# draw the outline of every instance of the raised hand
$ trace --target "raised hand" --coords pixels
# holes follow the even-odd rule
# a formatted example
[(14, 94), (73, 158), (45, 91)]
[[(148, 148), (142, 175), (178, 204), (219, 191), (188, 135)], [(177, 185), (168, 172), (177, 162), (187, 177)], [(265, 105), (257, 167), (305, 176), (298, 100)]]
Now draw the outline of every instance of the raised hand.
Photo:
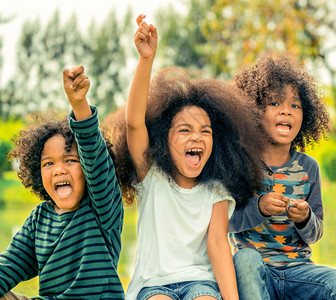
[(84, 72), (84, 66), (79, 66), (68, 69), (63, 70), (63, 81), (64, 89), (67, 95), (69, 101), (73, 109), (77, 121), (83, 120), (91, 116), (92, 114), (91, 110), (87, 101), (86, 96), (90, 86), (90, 81), (87, 76)]
[(271, 192), (261, 196), (259, 200), (259, 209), (262, 214), (266, 216), (276, 215), (280, 215), (284, 213), (289, 203), (289, 199), (283, 195), (272, 192)]
[(156, 53), (158, 39), (157, 30), (152, 24), (148, 25), (145, 21), (142, 20), (146, 17), (144, 14), (140, 14), (137, 18), (136, 21), (138, 25), (138, 28), (135, 34), (134, 38), (134, 42), (137, 49), (141, 58), (154, 58)]

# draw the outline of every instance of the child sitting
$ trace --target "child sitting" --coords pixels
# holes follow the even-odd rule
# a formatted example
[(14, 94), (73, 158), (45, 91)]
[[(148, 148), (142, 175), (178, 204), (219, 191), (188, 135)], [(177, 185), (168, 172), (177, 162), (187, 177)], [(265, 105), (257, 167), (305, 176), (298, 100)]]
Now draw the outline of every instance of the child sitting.
[(264, 147), (261, 157), (266, 169), (263, 180), (264, 187), (257, 196), (251, 199), (246, 207), (236, 210), (230, 221), (230, 241), (233, 247), (239, 295), (241, 300), (248, 299), (336, 299), (336, 270), (328, 267), (315, 265), (311, 259), (312, 251), (310, 245), (316, 242), (323, 236), (323, 209), (321, 193), (321, 182), (319, 165), (315, 159), (297, 150), (304, 151), (306, 146), (318, 141), (329, 128), (329, 119), (326, 108), (319, 97), (317, 86), (313, 78), (289, 56), (281, 55), (279, 56), (267, 56), (261, 59), (254, 65), (245, 69), (235, 76), (236, 85), (248, 96), (251, 102), (262, 111), (270, 140)]
[(121, 245), (120, 237), (123, 223), (123, 208), (121, 194), (112, 159), (111, 143), (104, 140), (100, 131), (96, 108), (89, 106), (86, 97), (91, 82), (84, 73), (84, 68), (80, 66), (63, 71), (64, 87), (73, 111), (69, 116), (70, 126), (67, 120), (59, 121), (48, 121), (20, 133), (16, 140), (16, 148), (12, 151), (11, 156), (20, 160), (18, 175), (25, 187), (29, 188), (43, 201), (31, 213), (6, 250), (0, 256), (0, 299), (29, 299), (11, 291), (19, 282), (39, 276), (39, 296), (34, 299), (124, 299), (123, 288), (117, 273), (117, 268)]
[[(140, 57), (130, 90), (126, 110), (120, 112), (120, 129), (115, 132), (115, 151), (118, 163), (118, 172), (125, 196), (133, 196), (132, 189), (136, 189), (136, 198), (138, 206), (138, 244), (134, 272), (125, 298), (130, 300), (161, 299), (238, 299), (235, 273), (227, 235), (228, 221), (235, 205), (242, 207), (257, 188), (261, 174), (258, 154), (262, 143), (257, 120), (258, 110), (245, 104), (235, 92), (233, 87), (217, 80), (191, 78), (187, 71), (175, 68), (160, 70), (150, 85), (150, 78), (157, 45), (157, 29), (143, 21), (145, 15), (140, 15), (137, 19), (138, 27), (134, 41)], [(116, 126), (116, 122), (112, 122), (112, 127)]]

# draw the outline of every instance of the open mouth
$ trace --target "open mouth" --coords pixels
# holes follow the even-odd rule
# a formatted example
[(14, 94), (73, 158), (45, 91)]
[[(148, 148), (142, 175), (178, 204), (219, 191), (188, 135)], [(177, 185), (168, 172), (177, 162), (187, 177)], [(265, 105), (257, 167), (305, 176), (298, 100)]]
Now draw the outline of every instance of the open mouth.
[(60, 198), (66, 198), (70, 196), (72, 192), (73, 189), (70, 183), (70, 182), (65, 181), (63, 182), (59, 182), (55, 184), (55, 190), (57, 194)]
[(196, 149), (191, 149), (186, 152), (186, 156), (185, 154), (187, 164), (192, 167), (196, 167), (200, 164), (203, 153), (203, 150), (199, 148), (194, 148)]
[(276, 126), (277, 130), (281, 133), (285, 133), (283, 134), (289, 133), (290, 129), (291, 131), (292, 125), (288, 123), (278, 123)]

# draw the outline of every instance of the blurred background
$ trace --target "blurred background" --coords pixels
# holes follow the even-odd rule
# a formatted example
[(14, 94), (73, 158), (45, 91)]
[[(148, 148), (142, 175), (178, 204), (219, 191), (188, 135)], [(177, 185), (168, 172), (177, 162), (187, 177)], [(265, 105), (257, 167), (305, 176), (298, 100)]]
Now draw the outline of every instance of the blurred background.
[[(101, 122), (113, 110), (125, 103), (129, 87), (138, 57), (132, 39), (136, 28), (135, 17), (140, 13), (147, 14), (149, 21), (157, 27), (159, 32), (159, 45), (153, 72), (168, 66), (180, 66), (199, 71), (208, 77), (230, 80), (242, 65), (254, 63), (261, 54), (268, 50), (290, 51), (303, 62), (311, 74), (318, 80), (333, 121), (335, 121), (336, 93), (336, 0), (168, 0), (164, 1), (150, 0), (125, 0), (121, 1), (107, 0), (83, 1), (47, 0), (0, 0), (0, 221), (0, 252), (5, 250), (14, 234), (39, 200), (24, 188), (16, 176), (14, 163), (8, 161), (7, 154), (12, 146), (10, 139), (32, 122), (32, 114), (36, 112), (49, 113), (63, 116), (69, 112), (69, 106), (62, 87), (62, 72), (64, 68), (82, 64), (92, 83), (88, 97), (91, 104), (98, 106)], [(333, 130), (326, 140), (306, 151), (320, 162), (323, 181), (323, 196), (325, 215), (324, 237), (313, 248), (313, 259), (316, 263), (336, 267), (336, 200), (336, 145), (335, 124)], [(119, 272), (126, 290), (129, 282), (135, 252), (137, 215), (135, 207), (125, 207), (125, 222)], [(18, 285), (14, 291), (30, 296), (37, 295), (38, 281), (34, 279)]]

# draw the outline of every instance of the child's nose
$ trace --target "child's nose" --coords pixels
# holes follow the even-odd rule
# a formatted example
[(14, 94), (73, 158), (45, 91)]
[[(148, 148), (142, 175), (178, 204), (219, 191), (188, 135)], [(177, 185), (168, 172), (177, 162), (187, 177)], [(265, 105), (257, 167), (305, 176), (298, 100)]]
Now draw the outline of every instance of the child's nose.
[(287, 105), (283, 105), (281, 108), (280, 113), (282, 115), (291, 115), (291, 113), (290, 109)]
[(53, 174), (54, 176), (61, 175), (66, 173), (66, 168), (65, 170), (64, 166), (60, 165), (56, 165), (54, 169)]
[(197, 141), (201, 141), (203, 138), (202, 134), (198, 132), (193, 132), (191, 138), (192, 140)]

